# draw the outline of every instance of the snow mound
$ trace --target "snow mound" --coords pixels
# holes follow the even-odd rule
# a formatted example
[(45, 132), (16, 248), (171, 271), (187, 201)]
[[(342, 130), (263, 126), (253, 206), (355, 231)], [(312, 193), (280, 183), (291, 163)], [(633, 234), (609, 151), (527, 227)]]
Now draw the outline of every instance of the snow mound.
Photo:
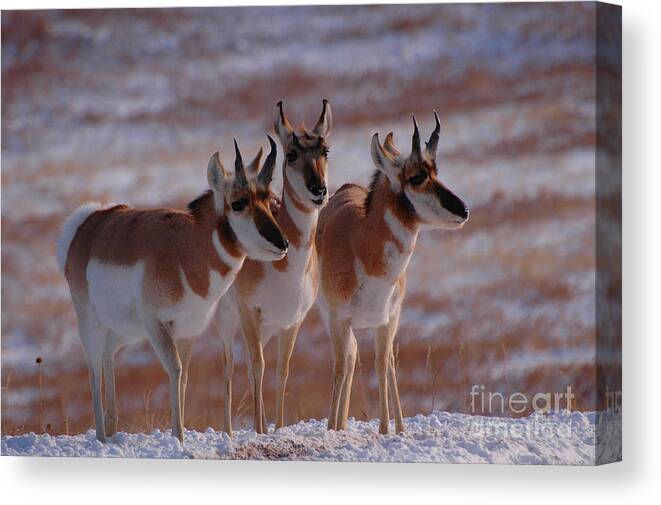
[(561, 464), (576, 465), (595, 464), (595, 413), (563, 412), (546, 415), (537, 414), (517, 419), (484, 417), (442, 412), (434, 412), (428, 415), (417, 415), (406, 420), (407, 428), (405, 434), (384, 436), (378, 434), (378, 420), (364, 421), (349, 420), (349, 431), (334, 432), (326, 430), (326, 420), (307, 420), (278, 430), (262, 436), (250, 430), (236, 431), (232, 440), (226, 433), (208, 428), (205, 432), (186, 431), (183, 445), (166, 431), (155, 430), (150, 434), (117, 432), (106, 445), (96, 441), (93, 429), (75, 436), (58, 436), (29, 434), (2, 437), (2, 454), (12, 456), (43, 456), (224, 459), (408, 462), (533, 464)]

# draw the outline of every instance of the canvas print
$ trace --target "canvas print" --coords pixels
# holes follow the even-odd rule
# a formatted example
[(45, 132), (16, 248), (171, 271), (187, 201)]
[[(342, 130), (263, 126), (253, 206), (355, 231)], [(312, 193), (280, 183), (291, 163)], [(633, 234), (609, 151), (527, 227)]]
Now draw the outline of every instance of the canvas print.
[(617, 6), (593, 2), (467, 4), (2, 11), (2, 456), (171, 458), (592, 465), (621, 460), (621, 9)]

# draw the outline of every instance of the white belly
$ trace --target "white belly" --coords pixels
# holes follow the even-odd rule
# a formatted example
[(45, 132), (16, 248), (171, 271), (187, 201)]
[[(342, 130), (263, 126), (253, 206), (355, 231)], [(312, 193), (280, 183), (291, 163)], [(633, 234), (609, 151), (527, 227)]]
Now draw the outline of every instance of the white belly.
[(284, 328), (303, 320), (315, 300), (317, 292), (317, 285), (311, 272), (295, 278), (288, 271), (280, 272), (272, 268), (267, 268), (266, 276), (251, 298), (250, 305), (261, 308), (262, 326), (268, 327)]
[(392, 281), (388, 281), (382, 278), (365, 276), (357, 293), (352, 300), (348, 307), (348, 311), (353, 328), (373, 328), (386, 324), (397, 307), (399, 299), (397, 286)]
[[(348, 302), (334, 309), (338, 319), (350, 319), (352, 328), (356, 329), (375, 328), (387, 323), (400, 304), (402, 295), (395, 284), (373, 277), (361, 278), (361, 284), (355, 296)], [(322, 291), (317, 298), (317, 303), (321, 317), (328, 332), (329, 326), (330, 309)]]
[(200, 335), (207, 327), (212, 318), (219, 300), (225, 293), (233, 280), (234, 276), (222, 277), (218, 272), (211, 270), (210, 275), (210, 283), (207, 297), (201, 297), (194, 292), (187, 283), (183, 274), (184, 296), (175, 304), (159, 311), (156, 315), (160, 321), (173, 321), (173, 337), (177, 339), (194, 337)]
[(398, 288), (398, 281), (401, 275), (405, 271), (411, 256), (411, 252), (401, 254), (392, 242), (386, 242), (384, 251), (388, 267), (386, 276), (380, 277), (368, 276), (360, 260), (355, 260), (355, 267), (359, 285), (358, 291), (352, 299), (348, 307), (353, 328), (373, 328), (386, 324), (401, 304), (403, 295)]
[(89, 263), (86, 271), (90, 302), (97, 317), (103, 325), (121, 337), (124, 342), (142, 339), (146, 337), (142, 316), (142, 289), (144, 277), (144, 263), (140, 262), (130, 266), (108, 265), (93, 259)]
[[(335, 309), (339, 318), (351, 320), (351, 326), (356, 329), (373, 328), (386, 324), (399, 308), (402, 302), (403, 295), (398, 286), (398, 280), (405, 270), (410, 258), (410, 254), (399, 254), (393, 244), (389, 243), (385, 245), (389, 268), (388, 275), (381, 277), (368, 276), (360, 260), (355, 259), (355, 269), (358, 282), (358, 289), (351, 299)], [(329, 309), (325, 300), (321, 299), (319, 305), (325, 323), (328, 324), (327, 318)]]
[(211, 270), (209, 291), (206, 297), (202, 297), (193, 292), (183, 275), (184, 296), (175, 304), (160, 310), (156, 313), (149, 313), (143, 305), (144, 263), (140, 262), (130, 266), (121, 266), (102, 263), (96, 260), (91, 260), (87, 269), (87, 277), (91, 304), (100, 322), (119, 336), (124, 343), (147, 338), (145, 322), (154, 318), (164, 322), (173, 322), (173, 335), (174, 339), (194, 337), (201, 334), (208, 324), (213, 314), (217, 301), (226, 292), (233, 278), (230, 274), (224, 278), (217, 272)]

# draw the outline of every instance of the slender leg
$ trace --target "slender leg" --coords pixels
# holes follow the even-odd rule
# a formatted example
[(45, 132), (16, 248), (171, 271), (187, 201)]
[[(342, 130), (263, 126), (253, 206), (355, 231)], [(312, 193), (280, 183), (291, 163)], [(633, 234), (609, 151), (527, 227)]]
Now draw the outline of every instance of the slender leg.
[(390, 352), (388, 370), (388, 386), (391, 399), (392, 407), (394, 411), (395, 427), (397, 433), (401, 433), (405, 430), (396, 373), (396, 366), (393, 345), (394, 340), (398, 326), (401, 309), (401, 304), (393, 314), (390, 319), (387, 326), (387, 330), (390, 334)]
[(233, 344), (233, 339), (229, 341), (224, 341), (223, 345), (224, 349), (224, 372), (225, 394), (224, 417), (224, 427), (227, 434), (232, 438), (232, 381), (234, 365)]
[(182, 364), (182, 374), (180, 388), (180, 405), (182, 422), (185, 427), (185, 402), (189, 368), (192, 354), (192, 350), (194, 342), (194, 338), (182, 339), (177, 342), (177, 348)]
[(180, 393), (182, 370), (182, 364), (174, 341), (171, 335), (169, 327), (159, 321), (152, 321), (147, 325), (149, 340), (157, 355), (168, 375), (170, 384), (171, 410), (172, 435), (176, 437), (183, 443), (183, 425), (181, 416)]
[(276, 407), (276, 429), (283, 427), (285, 418), (284, 413), (285, 393), (289, 370), (289, 364), (294, 347), (296, 338), (300, 327), (300, 323), (296, 323), (290, 327), (281, 330), (278, 337), (277, 384)]
[(240, 307), (240, 316), (245, 346), (247, 351), (250, 376), (253, 393), (254, 419), (255, 430), (259, 434), (264, 433), (266, 428), (263, 410), (263, 396), (262, 391), (264, 368), (263, 348), (260, 335), (261, 325), (258, 312), (245, 307)]
[(389, 381), (389, 389), (394, 412), (396, 433), (401, 433), (405, 431), (405, 427), (400, 400), (395, 365), (394, 352), (391, 352), (389, 362), (389, 373), (388, 377)]
[(389, 416), (388, 393), (388, 372), (396, 327), (397, 318), (392, 318), (389, 322), (377, 328), (375, 339), (375, 368), (377, 375), (379, 386), (380, 424), (379, 430), (381, 434), (389, 434)]
[(234, 340), (239, 320), (239, 316), (234, 302), (228, 294), (219, 301), (216, 311), (214, 329), (221, 338), (223, 345), (223, 375), (225, 396), (224, 407), (224, 428), (226, 433), (231, 437), (233, 432), (232, 429), (232, 383), (234, 368)]
[(110, 437), (117, 432), (118, 416), (116, 402), (116, 390), (114, 368), (114, 360), (119, 345), (118, 338), (114, 335), (106, 341), (102, 357), (103, 369), (103, 378), (105, 389), (105, 402), (106, 406), (105, 419), (105, 431), (106, 437)]
[(333, 350), (334, 362), (334, 379), (331, 405), (328, 422), (328, 429), (335, 430), (341, 429), (341, 413), (340, 409), (341, 397), (344, 386), (348, 373), (348, 356), (350, 349), (351, 329), (349, 320), (336, 321), (332, 314), (329, 322), (330, 330), (331, 346)]
[(264, 401), (262, 395), (261, 404), (262, 425), (263, 427), (264, 433), (268, 433), (268, 422), (266, 414), (265, 406)]
[(105, 443), (106, 439), (104, 412), (101, 396), (103, 349), (103, 343), (106, 338), (105, 330), (88, 320), (85, 312), (76, 304), (78, 319), (79, 334), (85, 350), (87, 359), (94, 414), (96, 434), (96, 438), (101, 442)]
[(96, 430), (96, 437), (99, 441), (104, 443), (106, 442), (104, 417), (102, 401), (101, 400), (101, 376), (102, 372), (101, 357), (96, 357), (88, 356), (89, 375), (93, 401), (93, 406)]
[(340, 429), (344, 430), (348, 429), (348, 416), (349, 412), (351, 391), (358, 351), (357, 342), (353, 333), (351, 330), (351, 337), (349, 343), (349, 351), (347, 355), (346, 374), (340, 398), (339, 421)]

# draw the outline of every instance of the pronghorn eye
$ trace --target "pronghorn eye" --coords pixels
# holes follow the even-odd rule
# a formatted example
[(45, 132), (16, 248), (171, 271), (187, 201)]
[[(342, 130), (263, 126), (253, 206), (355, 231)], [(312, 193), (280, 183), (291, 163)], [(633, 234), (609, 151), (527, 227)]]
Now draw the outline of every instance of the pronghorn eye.
[(273, 197), (269, 199), (269, 208), (272, 213), (276, 213), (279, 211), (280, 207), (280, 202), (277, 198)]
[(291, 151), (287, 153), (286, 157), (289, 164), (293, 164), (297, 159), (297, 154), (295, 151)]
[(323, 157), (327, 159), (328, 159), (329, 152), (329, 148), (324, 148), (322, 152)]
[(232, 208), (235, 212), (239, 212), (243, 210), (247, 205), (249, 200), (245, 199), (241, 199), (231, 203)]
[(424, 172), (420, 172), (409, 179), (409, 182), (414, 185), (419, 185), (423, 183), (426, 179), (428, 175)]

